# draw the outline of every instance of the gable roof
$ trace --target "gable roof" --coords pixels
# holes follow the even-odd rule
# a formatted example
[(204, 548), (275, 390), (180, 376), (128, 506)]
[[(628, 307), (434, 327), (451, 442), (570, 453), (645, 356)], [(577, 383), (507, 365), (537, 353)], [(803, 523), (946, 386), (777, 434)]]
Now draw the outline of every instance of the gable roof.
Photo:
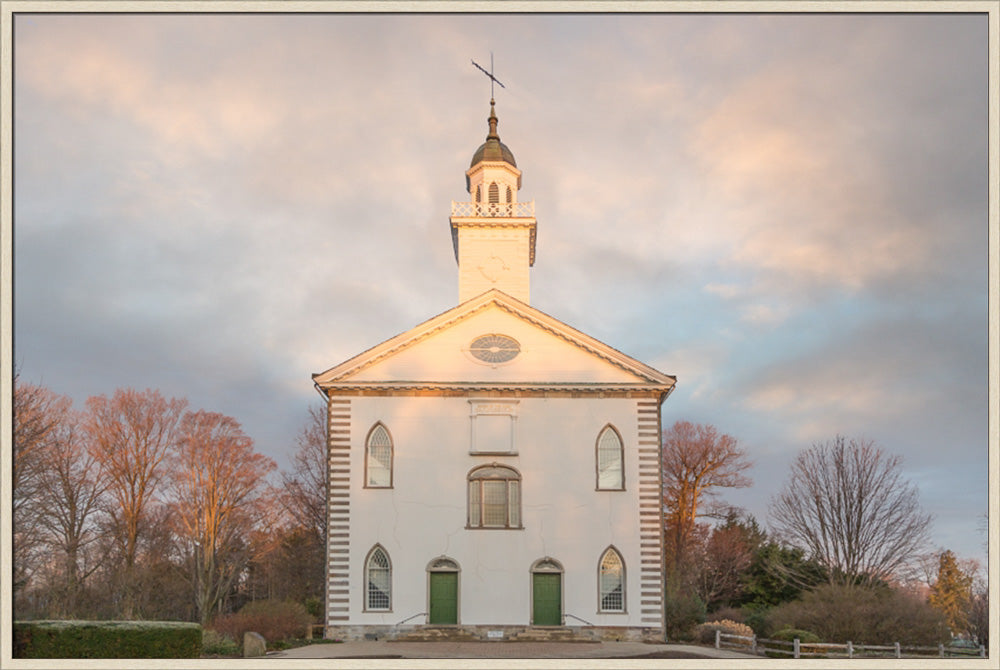
[[(492, 389), (503, 387), (550, 389), (640, 389), (668, 393), (675, 384), (677, 378), (665, 374), (494, 288), (369, 349), (323, 372), (312, 375), (317, 389), (384, 389), (457, 387), (467, 390)], [(372, 377), (378, 366), (395, 357), (399, 357), (429, 338), (442, 334), (491, 310), (499, 310), (518, 321), (558, 339), (597, 362), (619, 371), (616, 379), (591, 382), (585, 380), (539, 381), (526, 380), (462, 381), (438, 379), (404, 379)]]

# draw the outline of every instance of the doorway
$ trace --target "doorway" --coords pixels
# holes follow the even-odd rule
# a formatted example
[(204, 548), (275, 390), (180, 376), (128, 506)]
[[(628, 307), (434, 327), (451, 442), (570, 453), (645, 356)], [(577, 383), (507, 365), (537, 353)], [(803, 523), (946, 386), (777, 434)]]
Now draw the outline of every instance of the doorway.
[(532, 626), (562, 626), (562, 566), (552, 559), (546, 558), (532, 566)]
[(458, 583), (459, 569), (457, 563), (448, 558), (440, 558), (432, 562), (428, 569), (428, 623), (432, 625), (454, 625), (458, 623)]

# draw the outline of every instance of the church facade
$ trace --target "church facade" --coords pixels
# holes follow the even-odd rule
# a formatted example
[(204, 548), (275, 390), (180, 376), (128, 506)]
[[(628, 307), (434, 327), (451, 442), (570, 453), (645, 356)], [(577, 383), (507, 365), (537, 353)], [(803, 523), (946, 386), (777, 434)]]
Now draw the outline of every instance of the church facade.
[(563, 323), (530, 305), (529, 271), (535, 260), (535, 203), (518, 201), (522, 175), (509, 148), (500, 141), (492, 99), (487, 139), (474, 154), (465, 178), (470, 201), (452, 203), (451, 232), (459, 273), (459, 305), (312, 378), (328, 405), (328, 531), (325, 619), (327, 637), (345, 639), (445, 637), (473, 639), (663, 639), (663, 537), (661, 505), (660, 409), (676, 380)]

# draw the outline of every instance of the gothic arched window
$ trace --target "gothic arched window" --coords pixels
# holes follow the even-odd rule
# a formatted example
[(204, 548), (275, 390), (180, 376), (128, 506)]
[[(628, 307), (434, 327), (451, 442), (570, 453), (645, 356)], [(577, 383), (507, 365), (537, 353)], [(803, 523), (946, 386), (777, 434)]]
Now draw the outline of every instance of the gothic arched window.
[(499, 187), (495, 182), (490, 184), (488, 192), (488, 198), (489, 203), (494, 204), (499, 204)]
[(624, 564), (620, 555), (614, 547), (609, 547), (602, 555), (599, 566), (599, 612), (625, 612), (625, 600), (624, 596), (625, 578)]
[(378, 423), (370, 430), (366, 443), (366, 451), (365, 464), (366, 472), (365, 487), (370, 488), (392, 488), (393, 443), (388, 431), (382, 423)]
[(509, 185), (506, 190), (506, 202), (511, 204), (512, 200), (512, 190)]
[(369, 611), (391, 611), (391, 564), (387, 553), (380, 545), (376, 545), (369, 553), (365, 563), (365, 609)]
[(598, 438), (596, 448), (596, 461), (597, 489), (604, 490), (624, 490), (623, 461), (623, 444), (620, 436), (613, 426), (609, 425), (603, 429)]
[(475, 194), (475, 200), (477, 203), (482, 201), (481, 192), (481, 185), (477, 185), (476, 187)]

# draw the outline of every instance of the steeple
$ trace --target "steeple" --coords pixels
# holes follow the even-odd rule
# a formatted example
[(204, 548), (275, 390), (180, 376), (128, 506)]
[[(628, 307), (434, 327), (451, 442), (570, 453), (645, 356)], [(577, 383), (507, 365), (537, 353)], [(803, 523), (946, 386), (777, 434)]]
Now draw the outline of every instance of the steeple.
[(498, 121), (495, 111), (495, 99), (490, 99), (490, 115), (488, 119), (489, 131), (485, 142), (478, 148), (473, 157), (470, 167), (484, 160), (506, 162), (516, 168), (516, 163), (513, 154), (507, 146), (501, 142), (497, 131)]
[(463, 302), (493, 288), (498, 289), (524, 302), (530, 302), (529, 269), (534, 264), (536, 227), (533, 201), (518, 203), (517, 192), (521, 186), (521, 171), (517, 168), (513, 153), (500, 139), (494, 99), (490, 99), (489, 131), (485, 141), (474, 153), (470, 167), (466, 172), (466, 187), (471, 197), (471, 202), (452, 202), (451, 227), (454, 247), (459, 269), (459, 300)]

